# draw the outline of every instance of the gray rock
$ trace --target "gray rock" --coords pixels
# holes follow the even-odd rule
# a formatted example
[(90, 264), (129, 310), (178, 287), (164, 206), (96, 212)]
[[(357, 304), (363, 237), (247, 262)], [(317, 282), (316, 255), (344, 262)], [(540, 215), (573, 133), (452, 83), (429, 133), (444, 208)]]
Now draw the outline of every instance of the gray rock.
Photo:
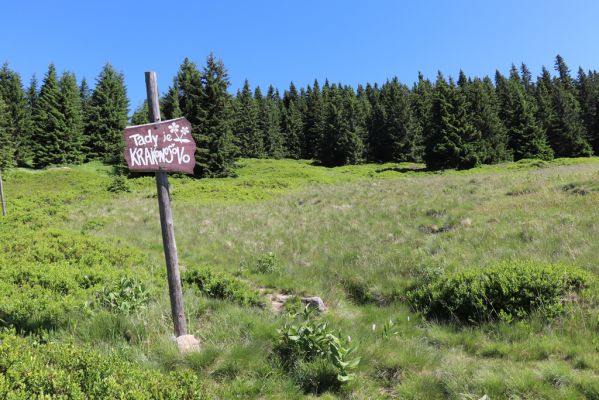
[(301, 300), (303, 304), (310, 305), (318, 309), (319, 312), (323, 312), (327, 310), (327, 308), (325, 304), (321, 298), (316, 296), (312, 296), (314, 297), (302, 297)]

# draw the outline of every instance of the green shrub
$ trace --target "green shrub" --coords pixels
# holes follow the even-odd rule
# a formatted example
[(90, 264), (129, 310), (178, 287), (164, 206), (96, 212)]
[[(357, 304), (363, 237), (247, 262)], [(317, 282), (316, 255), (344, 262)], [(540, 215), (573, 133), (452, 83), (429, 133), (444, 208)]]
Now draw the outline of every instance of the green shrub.
[(125, 313), (129, 313), (145, 307), (150, 298), (149, 292), (141, 281), (128, 277), (121, 277), (118, 281), (114, 282), (109, 285), (104, 287), (101, 291), (97, 292), (97, 298), (100, 306), (110, 311)]
[(395, 293), (385, 293), (375, 286), (365, 280), (361, 277), (357, 275), (341, 279), (341, 284), (349, 300), (351, 300), (355, 305), (376, 304), (381, 306), (388, 305), (397, 299)]
[(113, 193), (119, 193), (130, 192), (130, 189), (127, 183), (126, 177), (122, 175), (114, 175), (111, 180), (107, 188), (107, 191)]
[(274, 273), (279, 272), (280, 268), (279, 262), (276, 256), (273, 252), (269, 252), (263, 254), (258, 257), (255, 268), (258, 273), (268, 274), (269, 273)]
[(534, 311), (539, 311), (551, 318), (562, 311), (565, 296), (573, 292), (577, 292), (588, 285), (590, 278), (589, 274), (578, 268), (562, 265), (551, 265), (534, 262), (518, 261), (520, 262), (505, 262), (486, 268), (469, 269), (452, 275), (444, 274), (438, 275), (435, 279), (420, 284), (408, 292), (408, 298), (414, 307), (429, 317), (441, 319), (453, 319), (462, 322), (484, 322), (500, 318), (507, 321), (524, 318)]
[(215, 272), (208, 268), (204, 267), (196, 267), (186, 270), (182, 275), (182, 282), (192, 287), (198, 288), (200, 292), (208, 297), (227, 300), (243, 305), (258, 306), (262, 305), (261, 299), (257, 292), (244, 282), (230, 275), (223, 272)]
[[(312, 310), (307, 306), (298, 322), (298, 315), (295, 315), (292, 321), (285, 324), (283, 328), (278, 330), (278, 340), (275, 346), (275, 350), (279, 355), (285, 367), (305, 390), (312, 391), (336, 390), (343, 383), (353, 379), (355, 375), (351, 371), (357, 367), (360, 361), (360, 357), (354, 357), (356, 348), (351, 346), (350, 339), (330, 329), (327, 322), (317, 322), (312, 316)], [(332, 381), (331, 376), (335, 376), (337, 378)]]
[(122, 275), (119, 271), (106, 268), (98, 268), (75, 265), (64, 261), (52, 263), (32, 263), (14, 264), (0, 263), (0, 326), (13, 327), (20, 332), (30, 332), (53, 329), (63, 326), (70, 320), (78, 317), (83, 312), (89, 312), (90, 306), (94, 300), (94, 294), (117, 279), (117, 274)]
[(181, 370), (165, 373), (142, 367), (127, 361), (115, 354), (102, 354), (87, 348), (55, 343), (41, 344), (37, 343), (31, 338), (22, 338), (6, 332), (0, 335), (0, 398), (45, 398), (94, 399), (196, 399), (208, 398), (196, 375), (187, 370)]

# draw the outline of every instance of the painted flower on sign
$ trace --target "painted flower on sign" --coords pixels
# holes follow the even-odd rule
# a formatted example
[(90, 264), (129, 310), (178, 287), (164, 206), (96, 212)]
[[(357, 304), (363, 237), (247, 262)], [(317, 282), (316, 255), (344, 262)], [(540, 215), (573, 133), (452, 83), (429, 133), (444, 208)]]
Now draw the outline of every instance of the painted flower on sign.
[(175, 134), (179, 132), (179, 125), (177, 123), (173, 122), (168, 127), (169, 130), (171, 134)]
[(189, 133), (189, 128), (185, 126), (181, 128), (181, 132), (184, 136), (185, 135)]

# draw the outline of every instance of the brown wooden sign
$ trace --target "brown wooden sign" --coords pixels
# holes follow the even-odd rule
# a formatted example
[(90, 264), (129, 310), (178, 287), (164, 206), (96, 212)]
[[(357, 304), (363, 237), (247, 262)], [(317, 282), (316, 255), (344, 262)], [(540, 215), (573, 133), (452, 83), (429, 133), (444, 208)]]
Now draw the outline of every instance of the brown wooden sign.
[(191, 135), (191, 124), (185, 117), (171, 120), (127, 127), (124, 132), (125, 144), (124, 155), (130, 171), (143, 172), (175, 172), (192, 174), (195, 166), (195, 153), (196, 145)]

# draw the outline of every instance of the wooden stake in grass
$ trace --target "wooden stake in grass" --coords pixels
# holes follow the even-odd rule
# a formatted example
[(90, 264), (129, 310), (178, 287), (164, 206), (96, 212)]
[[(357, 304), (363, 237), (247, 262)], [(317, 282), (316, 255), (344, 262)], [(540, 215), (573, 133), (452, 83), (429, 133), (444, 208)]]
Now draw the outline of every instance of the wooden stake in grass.
[[(174, 326), (174, 331), (176, 338), (187, 334), (187, 330), (182, 297), (182, 291), (176, 245), (174, 231), (167, 172), (163, 171), (155, 172), (163, 242), (166, 263), (169, 291), (172, 315)], [(160, 118), (159, 99), (156, 76), (156, 72), (146, 72), (145, 75), (150, 122), (159, 122)]]

